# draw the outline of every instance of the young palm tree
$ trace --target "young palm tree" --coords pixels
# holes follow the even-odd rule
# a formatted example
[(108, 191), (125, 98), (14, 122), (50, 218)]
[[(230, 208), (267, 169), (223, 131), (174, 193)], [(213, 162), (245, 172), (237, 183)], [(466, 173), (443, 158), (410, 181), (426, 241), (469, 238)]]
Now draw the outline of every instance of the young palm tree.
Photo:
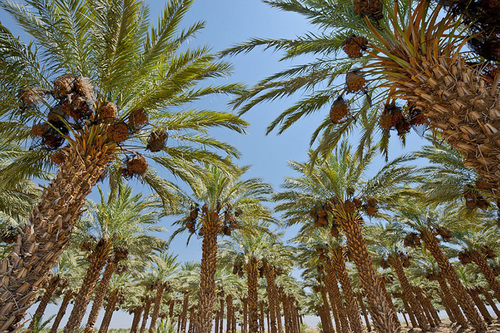
[[(185, 110), (182, 105), (214, 93), (231, 93), (241, 90), (238, 84), (209, 85), (197, 88), (198, 83), (208, 78), (226, 77), (230, 70), (229, 64), (216, 60), (207, 47), (182, 49), (184, 43), (205, 25), (200, 21), (179, 32), (179, 25), (191, 4), (192, 0), (172, 0), (167, 3), (156, 27), (150, 27), (149, 9), (143, 0), (125, 0), (57, 1), (51, 0), (46, 2), (28, 1), (29, 6), (11, 1), (2, 1), (1, 5), (33, 39), (31, 45), (20, 42), (6, 27), (0, 26), (0, 55), (2, 62), (0, 85), (2, 89), (1, 115), (9, 119), (0, 128), (2, 135), (14, 142), (32, 141), (32, 149), (22, 152), (2, 170), (15, 178), (30, 176), (59, 164), (56, 176), (45, 189), (38, 204), (32, 211), (28, 222), (23, 225), (19, 244), (8, 259), (0, 264), (1, 293), (10, 295), (0, 310), (0, 330), (16, 328), (51, 268), (68, 242), (71, 230), (81, 212), (87, 196), (112, 162), (116, 162), (109, 172), (113, 178), (138, 176), (150, 185), (168, 204), (170, 183), (161, 179), (147, 167), (146, 156), (181, 179), (189, 178), (198, 171), (197, 161), (213, 163), (223, 167), (228, 164), (214, 150), (234, 156), (238, 154), (234, 148), (205, 134), (210, 127), (223, 127), (242, 132), (246, 122), (230, 114), (206, 110)], [(179, 144), (166, 146), (167, 136)]]
[(212, 326), (213, 313), (215, 298), (215, 275), (217, 264), (218, 235), (230, 235), (233, 229), (241, 228), (245, 229), (245, 221), (249, 218), (271, 221), (272, 217), (270, 211), (262, 204), (271, 192), (271, 187), (260, 180), (255, 178), (245, 180), (241, 177), (248, 169), (247, 167), (237, 170), (232, 174), (225, 173), (220, 168), (206, 165), (205, 174), (195, 182), (190, 183), (193, 192), (192, 199), (186, 197), (184, 209), (186, 215), (173, 224), (181, 226), (172, 234), (171, 239), (182, 231), (189, 230), (192, 234), (196, 233), (203, 237), (199, 300), (198, 309), (198, 320), (197, 329), (203, 332), (210, 331)]
[(401, 164), (411, 159), (406, 157), (398, 159), (387, 164), (373, 177), (366, 181), (362, 179), (368, 167), (376, 155), (373, 147), (367, 151), (363, 160), (354, 158), (351, 148), (344, 142), (326, 161), (313, 167), (310, 163), (303, 163), (291, 162), (292, 167), (302, 175), (297, 178), (286, 178), (285, 191), (277, 194), (274, 199), (282, 202), (277, 206), (277, 210), (284, 212), (283, 216), (289, 224), (301, 223), (310, 220), (313, 215), (314, 221), (309, 223), (303, 228), (302, 232), (313, 230), (313, 224), (328, 226), (333, 232), (338, 233), (337, 228), (341, 228), (346, 237), (349, 255), (357, 267), (361, 283), (368, 297), (369, 308), (376, 328), (382, 331), (389, 332), (398, 331), (399, 324), (386, 298), (384, 289), (377, 276), (362, 233), (363, 219), (361, 215), (362, 206), (368, 215), (375, 215), (379, 209), (390, 209), (400, 196), (413, 193), (402, 185), (411, 181), (413, 168)]
[[(269, 228), (268, 224), (255, 225), (259, 232), (249, 233), (238, 233), (232, 236), (230, 240), (224, 240), (220, 245), (219, 257), (221, 262), (232, 268), (235, 275), (241, 271), (247, 276), (247, 294), (249, 325), (249, 332), (259, 331), (258, 324), (258, 280), (259, 276), (264, 277), (266, 268), (269, 270), (273, 264), (278, 264), (276, 259), (284, 257), (286, 253), (275, 254), (277, 249), (287, 251), (283, 245), (276, 248), (273, 247), (277, 244), (277, 235), (270, 234)], [(274, 328), (276, 324), (275, 313), (274, 313)], [(271, 289), (275, 286), (271, 285)], [(274, 290), (270, 290), (272, 294)]]
[[(82, 320), (91, 298), (95, 291), (93, 306), (85, 330), (92, 333), (112, 276), (119, 267), (129, 266), (140, 261), (151, 262), (155, 251), (166, 247), (166, 242), (156, 236), (152, 235), (153, 232), (164, 231), (165, 229), (156, 225), (161, 215), (161, 202), (157, 196), (143, 198), (141, 194), (133, 195), (132, 188), (119, 186), (118, 192), (106, 199), (102, 192), (99, 204), (89, 201), (87, 208), (87, 213), (78, 224), (75, 233), (75, 240), (81, 244), (83, 249), (92, 249), (88, 257), (91, 261), (79, 292), (75, 299), (75, 304), (65, 328), (65, 332), (73, 332), (77, 330)], [(106, 267), (97, 290), (95, 288), (104, 266)], [(126, 260), (130, 257), (137, 260)]]

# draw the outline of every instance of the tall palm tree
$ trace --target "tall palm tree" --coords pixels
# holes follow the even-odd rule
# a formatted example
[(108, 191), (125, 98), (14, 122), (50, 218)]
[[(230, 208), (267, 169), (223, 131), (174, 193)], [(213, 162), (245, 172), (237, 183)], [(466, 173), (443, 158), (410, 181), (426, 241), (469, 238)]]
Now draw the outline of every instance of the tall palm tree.
[[(87, 197), (96, 182), (113, 163), (109, 173), (112, 178), (142, 177), (168, 204), (171, 185), (147, 167), (146, 156), (181, 179), (187, 179), (199, 169), (196, 162), (209, 162), (223, 167), (228, 164), (216, 151), (234, 156), (238, 154), (234, 148), (205, 134), (210, 127), (223, 127), (243, 133), (245, 122), (232, 114), (205, 110), (186, 110), (183, 105), (207, 95), (218, 93), (234, 93), (242, 88), (237, 84), (208, 85), (197, 88), (198, 83), (208, 78), (226, 77), (230, 71), (230, 64), (216, 60), (207, 47), (184, 49), (185, 41), (205, 26), (203, 22), (198, 22), (179, 32), (180, 22), (191, 5), (192, 0), (172, 0), (167, 3), (156, 27), (151, 27), (148, 5), (142, 0), (30, 1), (26, 4), (3, 0), (0, 5), (33, 40), (30, 44), (23, 43), (4, 26), (0, 26), (1, 85), (2, 89), (1, 115), (10, 120), (2, 124), (1, 133), (14, 142), (30, 141), (33, 149), (24, 151), (2, 170), (15, 178), (28, 176), (53, 167), (58, 163), (57, 174), (46, 187), (39, 202), (22, 228), (22, 239), (9, 258), (1, 264), (2, 292), (11, 295), (0, 311), (0, 331), (17, 327), (37, 291), (69, 240), (70, 232), (79, 215)], [(167, 136), (179, 144), (166, 145)]]
[(182, 231), (189, 230), (192, 234), (198, 233), (203, 239), (198, 311), (198, 320), (197, 329), (203, 332), (211, 330), (215, 297), (215, 275), (217, 264), (218, 235), (230, 235), (233, 229), (241, 228), (245, 229), (245, 221), (249, 218), (271, 221), (272, 217), (270, 211), (262, 204), (271, 192), (271, 187), (257, 178), (243, 179), (244, 174), (249, 168), (235, 169), (233, 174), (229, 174), (217, 167), (206, 165), (204, 176), (190, 183), (193, 192), (192, 198), (186, 197), (184, 207), (185, 215), (173, 224), (180, 227), (172, 234), (171, 239)]
[[(78, 329), (94, 291), (95, 295), (91, 312), (85, 330), (92, 333), (111, 278), (120, 265), (127, 266), (140, 261), (148, 262), (152, 260), (155, 251), (166, 247), (166, 242), (151, 233), (166, 230), (157, 225), (161, 214), (161, 202), (157, 196), (143, 198), (141, 194), (132, 195), (132, 187), (124, 186), (119, 186), (119, 190), (106, 198), (100, 189), (100, 203), (89, 201), (87, 207), (87, 212), (77, 226), (75, 233), (75, 241), (80, 242), (83, 246), (93, 249), (88, 257), (91, 261), (81, 289), (75, 299), (75, 304), (65, 328), (65, 332), (73, 332)], [(94, 289), (105, 265), (104, 273), (97, 290)], [(137, 260), (126, 260), (130, 257)]]
[[(361, 147), (370, 142), (374, 134), (379, 133), (380, 147), (387, 152), (389, 132), (394, 128), (403, 139), (412, 126), (427, 125), (465, 155), (465, 162), (479, 173), (497, 198), (499, 182), (498, 162), (495, 158), (499, 154), (498, 131), (500, 124), (499, 94), (495, 74), (496, 65), (470, 53), (464, 54), (463, 45), (467, 42), (468, 34), (465, 28), (460, 28), (462, 16), (457, 19), (452, 15), (441, 15), (441, 6), (428, 1), (420, 2), (418, 7), (411, 1), (388, 2), (384, 1), (271, 0), (266, 2), (278, 9), (306, 16), (317, 31), (295, 39), (275, 39), (255, 38), (226, 50), (222, 54), (236, 54), (249, 51), (259, 46), (285, 52), (282, 61), (303, 55), (315, 57), (312, 61), (271, 75), (262, 80), (234, 101), (236, 107), (241, 106), (241, 112), (246, 112), (258, 103), (288, 96), (300, 90), (306, 96), (281, 113), (268, 127), (269, 131), (279, 127), (279, 134), (303, 117), (318, 112), (331, 113), (324, 116), (311, 140), (312, 143), (323, 133), (317, 150), (327, 155), (341, 138), (358, 127), (362, 127)], [(469, 5), (443, 1), (448, 4), (452, 12), (460, 13), (457, 8), (467, 9)], [(469, 16), (466, 26), (478, 23)], [(345, 81), (336, 80), (345, 74)], [(396, 104), (405, 101), (404, 108)], [(477, 34), (473, 33), (471, 39), (477, 39)], [(352, 98), (344, 99), (349, 93)]]
[(176, 256), (165, 251), (154, 258), (154, 264), (151, 270), (149, 279), (156, 286), (156, 296), (155, 296), (153, 312), (151, 316), (151, 322), (149, 332), (152, 333), (155, 331), (158, 318), (163, 301), (164, 293), (172, 289), (172, 283), (176, 274), (178, 273), (179, 264)]
[(429, 329), (429, 324), (425, 316), (413, 291), (414, 286), (411, 285), (404, 268), (410, 263), (408, 255), (404, 251), (403, 241), (404, 229), (402, 225), (389, 222), (385, 225), (381, 223), (375, 224), (371, 229), (370, 236), (376, 241), (372, 246), (378, 254), (382, 256), (382, 260), (393, 268), (396, 273), (402, 289), (402, 297), (409, 306), (408, 313), (413, 313), (420, 327), (424, 330)]
[[(411, 202), (410, 204), (402, 208), (398, 215), (398, 221), (402, 222), (408, 227), (418, 231), (418, 238), (422, 240), (424, 246), (432, 255), (436, 261), (443, 276), (450, 283), (451, 289), (455, 297), (462, 308), (465, 315), (476, 330), (481, 331), (486, 330), (486, 324), (480, 317), (473, 304), (471, 299), (457, 274), (440, 245), (440, 239), (436, 236), (443, 235), (438, 232), (442, 230), (442, 226), (446, 221), (446, 214), (435, 210), (431, 208), (420, 207), (415, 202)], [(447, 231), (442, 239), (448, 239)]]
[(374, 176), (367, 180), (363, 180), (366, 171), (376, 155), (374, 148), (369, 149), (362, 160), (355, 158), (351, 148), (344, 142), (331, 156), (322, 163), (312, 166), (312, 162), (304, 163), (290, 162), (293, 169), (302, 176), (296, 178), (288, 177), (284, 185), (285, 191), (276, 194), (275, 199), (282, 202), (277, 206), (277, 210), (284, 212), (283, 217), (291, 224), (309, 221), (302, 231), (313, 230), (314, 223), (332, 228), (332, 232), (338, 232), (337, 228), (341, 228), (345, 235), (350, 258), (356, 265), (362, 286), (367, 294), (369, 306), (374, 324), (380, 330), (389, 332), (398, 331), (399, 324), (386, 298), (384, 289), (377, 276), (363, 236), (361, 231), (363, 222), (362, 210), (366, 210), (367, 215), (377, 215), (379, 210), (390, 209), (392, 203), (396, 202), (400, 196), (414, 193), (403, 185), (411, 181), (413, 168), (402, 164), (411, 159), (407, 157), (399, 158), (387, 164)]
[[(219, 255), (221, 262), (233, 268), (233, 272), (242, 271), (246, 274), (248, 291), (247, 294), (249, 325), (250, 332), (258, 331), (258, 281), (259, 275), (263, 277), (267, 268), (268, 271), (273, 264), (278, 264), (278, 257), (283, 258), (288, 251), (283, 245), (279, 246), (276, 235), (270, 233), (268, 224), (255, 225), (260, 232), (248, 233), (243, 232), (235, 234), (228, 240), (224, 240), (220, 245), (220, 250)], [(274, 285), (270, 285), (270, 290), (273, 294)], [(276, 324), (275, 313), (274, 314), (274, 328)], [(276, 254), (277, 249), (284, 252)], [(272, 248), (277, 245), (277, 248)], [(283, 264), (283, 259), (280, 263)], [(267, 296), (272, 297), (272, 294)], [(271, 272), (266, 274), (272, 274)]]

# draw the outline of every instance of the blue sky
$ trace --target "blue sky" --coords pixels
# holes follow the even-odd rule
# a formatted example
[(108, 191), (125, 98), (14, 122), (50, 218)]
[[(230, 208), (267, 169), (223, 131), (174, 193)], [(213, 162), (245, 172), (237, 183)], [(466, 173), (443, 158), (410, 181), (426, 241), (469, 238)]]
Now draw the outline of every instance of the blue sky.
[[(183, 25), (187, 26), (202, 19), (207, 22), (206, 28), (194, 39), (189, 41), (189, 46), (210, 45), (215, 52), (247, 40), (251, 37), (284, 38), (293, 38), (315, 29), (305, 19), (297, 14), (285, 13), (272, 8), (259, 0), (195, 0), (191, 9), (185, 18)], [(302, 120), (279, 137), (275, 133), (265, 136), (265, 129), (276, 116), (300, 96), (292, 98), (259, 105), (243, 116), (252, 125), (247, 129), (248, 135), (241, 135), (222, 130), (215, 132), (220, 139), (230, 143), (238, 148), (242, 154), (239, 165), (252, 165), (248, 175), (262, 178), (277, 190), (285, 177), (293, 175), (287, 165), (288, 160), (305, 161), (310, 136), (314, 129), (328, 111)], [(242, 82), (250, 85), (267, 76), (285, 68), (292, 66), (293, 62), (279, 62), (280, 54), (257, 49), (250, 53), (228, 58), (234, 65), (234, 75), (225, 80), (230, 81)], [(185, 245), (188, 234), (181, 234), (173, 243), (171, 249), (183, 261), (194, 260), (198, 261), (201, 257), (201, 242), (193, 238), (189, 246)], [(400, 143), (395, 139), (391, 144), (390, 160), (403, 153), (417, 149), (424, 142), (417, 135), (411, 134), (406, 148), (402, 149)], [(224, 96), (212, 96), (200, 102), (200, 107), (218, 110), (232, 111), (227, 104), (228, 98)], [(149, 0), (153, 22), (162, 10), (165, 2), (156, 0)], [(20, 34), (19, 30), (13, 29), (13, 22), (0, 11), (0, 21), (16, 34)], [(129, 327), (129, 322), (122, 315), (116, 316), (112, 325), (116, 327)], [(137, 191), (144, 190), (138, 182), (134, 186)], [(382, 164), (382, 158), (374, 167), (377, 171)], [(293, 236), (295, 230), (287, 231), (288, 237)], [(301, 63), (307, 59), (296, 59), (294, 63)], [(168, 228), (168, 220), (162, 223)]]

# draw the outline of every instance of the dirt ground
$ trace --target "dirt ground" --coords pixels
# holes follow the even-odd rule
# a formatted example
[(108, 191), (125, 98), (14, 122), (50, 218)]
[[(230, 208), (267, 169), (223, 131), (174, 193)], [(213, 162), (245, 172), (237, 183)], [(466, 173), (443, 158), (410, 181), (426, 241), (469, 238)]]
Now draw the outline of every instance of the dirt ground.
[[(477, 331), (472, 328), (463, 329), (456, 325), (452, 325), (448, 323), (444, 323), (439, 327), (425, 332), (449, 333), (473, 333)], [(500, 320), (494, 320), (489, 326), (487, 332), (490, 333), (500, 333)], [(423, 332), (419, 329), (408, 329), (403, 326), (403, 332), (407, 332), (412, 333)]]

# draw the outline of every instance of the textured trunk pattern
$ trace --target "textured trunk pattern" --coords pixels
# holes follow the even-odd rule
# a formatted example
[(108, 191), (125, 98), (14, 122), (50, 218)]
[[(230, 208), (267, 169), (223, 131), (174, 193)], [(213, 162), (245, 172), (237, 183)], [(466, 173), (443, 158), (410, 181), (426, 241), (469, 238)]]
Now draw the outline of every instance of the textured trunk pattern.
[(142, 312), (144, 309), (143, 305), (135, 308), (133, 313), (134, 313), (131, 329), (130, 333), (137, 333), (139, 326), (140, 321)]
[(159, 282), (157, 289), (153, 311), (151, 318), (150, 330), (148, 332), (153, 333), (156, 328), (156, 323), (159, 315), (165, 289), (165, 283), (163, 283)]
[(117, 262), (114, 260), (109, 262), (106, 266), (102, 277), (98, 287), (96, 291), (92, 306), (92, 308), (85, 328), (84, 333), (90, 333), (94, 332), (94, 326), (96, 323), (99, 313), (104, 301), (112, 276), (115, 271), (117, 267)]
[(349, 333), (349, 326), (346, 312), (338, 286), (336, 277), (335, 273), (330, 265), (326, 265), (326, 273), (324, 280), (330, 299), (330, 303), (332, 307), (335, 305), (337, 314), (340, 322), (338, 325), (336, 322), (336, 328), (339, 333)]
[(257, 292), (258, 288), (258, 273), (257, 262), (253, 258), (250, 263), (246, 265), (247, 280), (248, 288), (248, 303), (249, 325), (249, 332), (258, 332), (259, 328), (258, 321), (258, 296)]
[[(205, 234), (203, 237), (202, 248), (202, 254), (200, 278), (200, 287), (198, 295), (199, 299), (198, 304), (198, 309), (197, 328), (199, 332), (211, 332), (215, 300), (215, 276), (217, 265), (217, 245), (218, 227), (219, 221), (207, 220), (203, 227)], [(213, 214), (208, 214), (208, 216)]]
[(90, 301), (96, 285), (109, 256), (111, 249), (111, 242), (108, 240), (103, 238), (98, 243), (93, 251), (88, 258), (90, 264), (88, 268), (79, 291), (75, 299), (75, 303), (63, 333), (73, 333), (78, 329), (86, 311), (86, 309)]
[(345, 299), (351, 328), (352, 332), (362, 332), (362, 325), (360, 312), (354, 295), (347, 271), (345, 262), (344, 257), (344, 252), (342, 246), (337, 248), (331, 251), (334, 269), (340, 282)]
[(471, 298), (464, 287), (455, 271), (442, 251), (436, 238), (430, 231), (426, 229), (421, 233), (423, 237), (422, 238), (425, 246), (433, 256), (442, 272), (443, 276), (447, 279), (450, 284), (452, 292), (453, 292), (465, 315), (472, 325), (477, 331), (486, 331), (486, 325), (475, 308)]
[[(409, 306), (409, 310), (413, 313), (415, 317), (418, 322), (418, 326), (420, 326), (423, 330), (427, 330), (429, 328), (429, 324), (421, 311), (414, 294), (412, 293), (413, 288), (410, 284), (407, 278), (402, 265), (401, 258), (397, 254), (389, 256), (389, 263), (391, 263), (396, 273), (402, 289), (403, 294)], [(413, 325), (415, 326), (415, 323), (410, 319)]]
[(363, 299), (363, 297), (361, 293), (357, 293), (356, 296), (360, 307), (361, 307), (365, 321), (365, 322), (368, 332), (371, 332), (371, 327), (368, 315), (366, 309)]
[(400, 332), (400, 326), (399, 321), (394, 321), (395, 315), (385, 296), (385, 288), (378, 279), (364, 238), (361, 232), (361, 223), (359, 215), (352, 216), (351, 214), (347, 214), (348, 219), (340, 219), (338, 220), (346, 236), (350, 259), (355, 263), (363, 290), (367, 293), (368, 307), (372, 318), (372, 322), (376, 330), (386, 333)]
[(35, 312), (33, 316), (33, 318), (29, 326), (28, 331), (32, 329), (34, 325), (35, 321), (39, 321), (42, 317), (49, 302), (58, 285), (59, 285), (60, 277), (56, 275), (56, 276), (51, 277), (46, 288), (45, 292), (40, 301), (40, 303)]
[(152, 300), (150, 297), (147, 297), (145, 301), (145, 303), (142, 321), (140, 331), (140, 333), (144, 333), (145, 332), (149, 314)]
[(87, 139), (87, 137), (80, 138), (69, 147), (66, 152), (68, 157), (60, 166), (56, 176), (44, 190), (39, 203), (31, 211), (28, 221), (21, 226), (21, 231), (18, 240), (9, 256), (0, 262), (0, 331), (15, 330), (23, 318), (27, 309), (31, 306), (38, 291), (45, 282), (50, 271), (55, 265), (62, 251), (69, 241), (72, 229), (82, 212), (86, 197), (90, 194), (91, 190), (106, 168), (108, 163), (114, 158), (114, 147), (106, 143), (106, 139), (102, 136), (94, 140)]
[(277, 321), (276, 306), (276, 296), (275, 294), (276, 290), (275, 281), (274, 283), (275, 277), (275, 272), (273, 267), (267, 265), (264, 270), (266, 281), (266, 288), (268, 300), (270, 316), (270, 333), (278, 333)]
[(52, 327), (49, 333), (56, 333), (60, 323), (64, 316), (66, 312), (67, 307), (72, 298), (74, 294), (71, 290), (68, 290), (64, 295), (61, 305), (52, 325)]
[(107, 305), (106, 306), (105, 310), (105, 314), (101, 323), (98, 333), (106, 333), (108, 330), (111, 320), (112, 316), (114, 313), (116, 304), (118, 301), (120, 294), (119, 290), (113, 290), (109, 296)]
[(485, 257), (481, 253), (477, 253), (470, 257), (478, 267), (484, 276), (488, 283), (496, 298), (500, 301), (500, 284), (497, 280), (495, 275), (489, 265)]
[(440, 275), (438, 275), (437, 280), (439, 284), (447, 303), (450, 307), (450, 311), (452, 312), (455, 319), (457, 323), (459, 323), (463, 328), (467, 327), (467, 323), (465, 318), (461, 310), (451, 292), (447, 284), (445, 279)]

